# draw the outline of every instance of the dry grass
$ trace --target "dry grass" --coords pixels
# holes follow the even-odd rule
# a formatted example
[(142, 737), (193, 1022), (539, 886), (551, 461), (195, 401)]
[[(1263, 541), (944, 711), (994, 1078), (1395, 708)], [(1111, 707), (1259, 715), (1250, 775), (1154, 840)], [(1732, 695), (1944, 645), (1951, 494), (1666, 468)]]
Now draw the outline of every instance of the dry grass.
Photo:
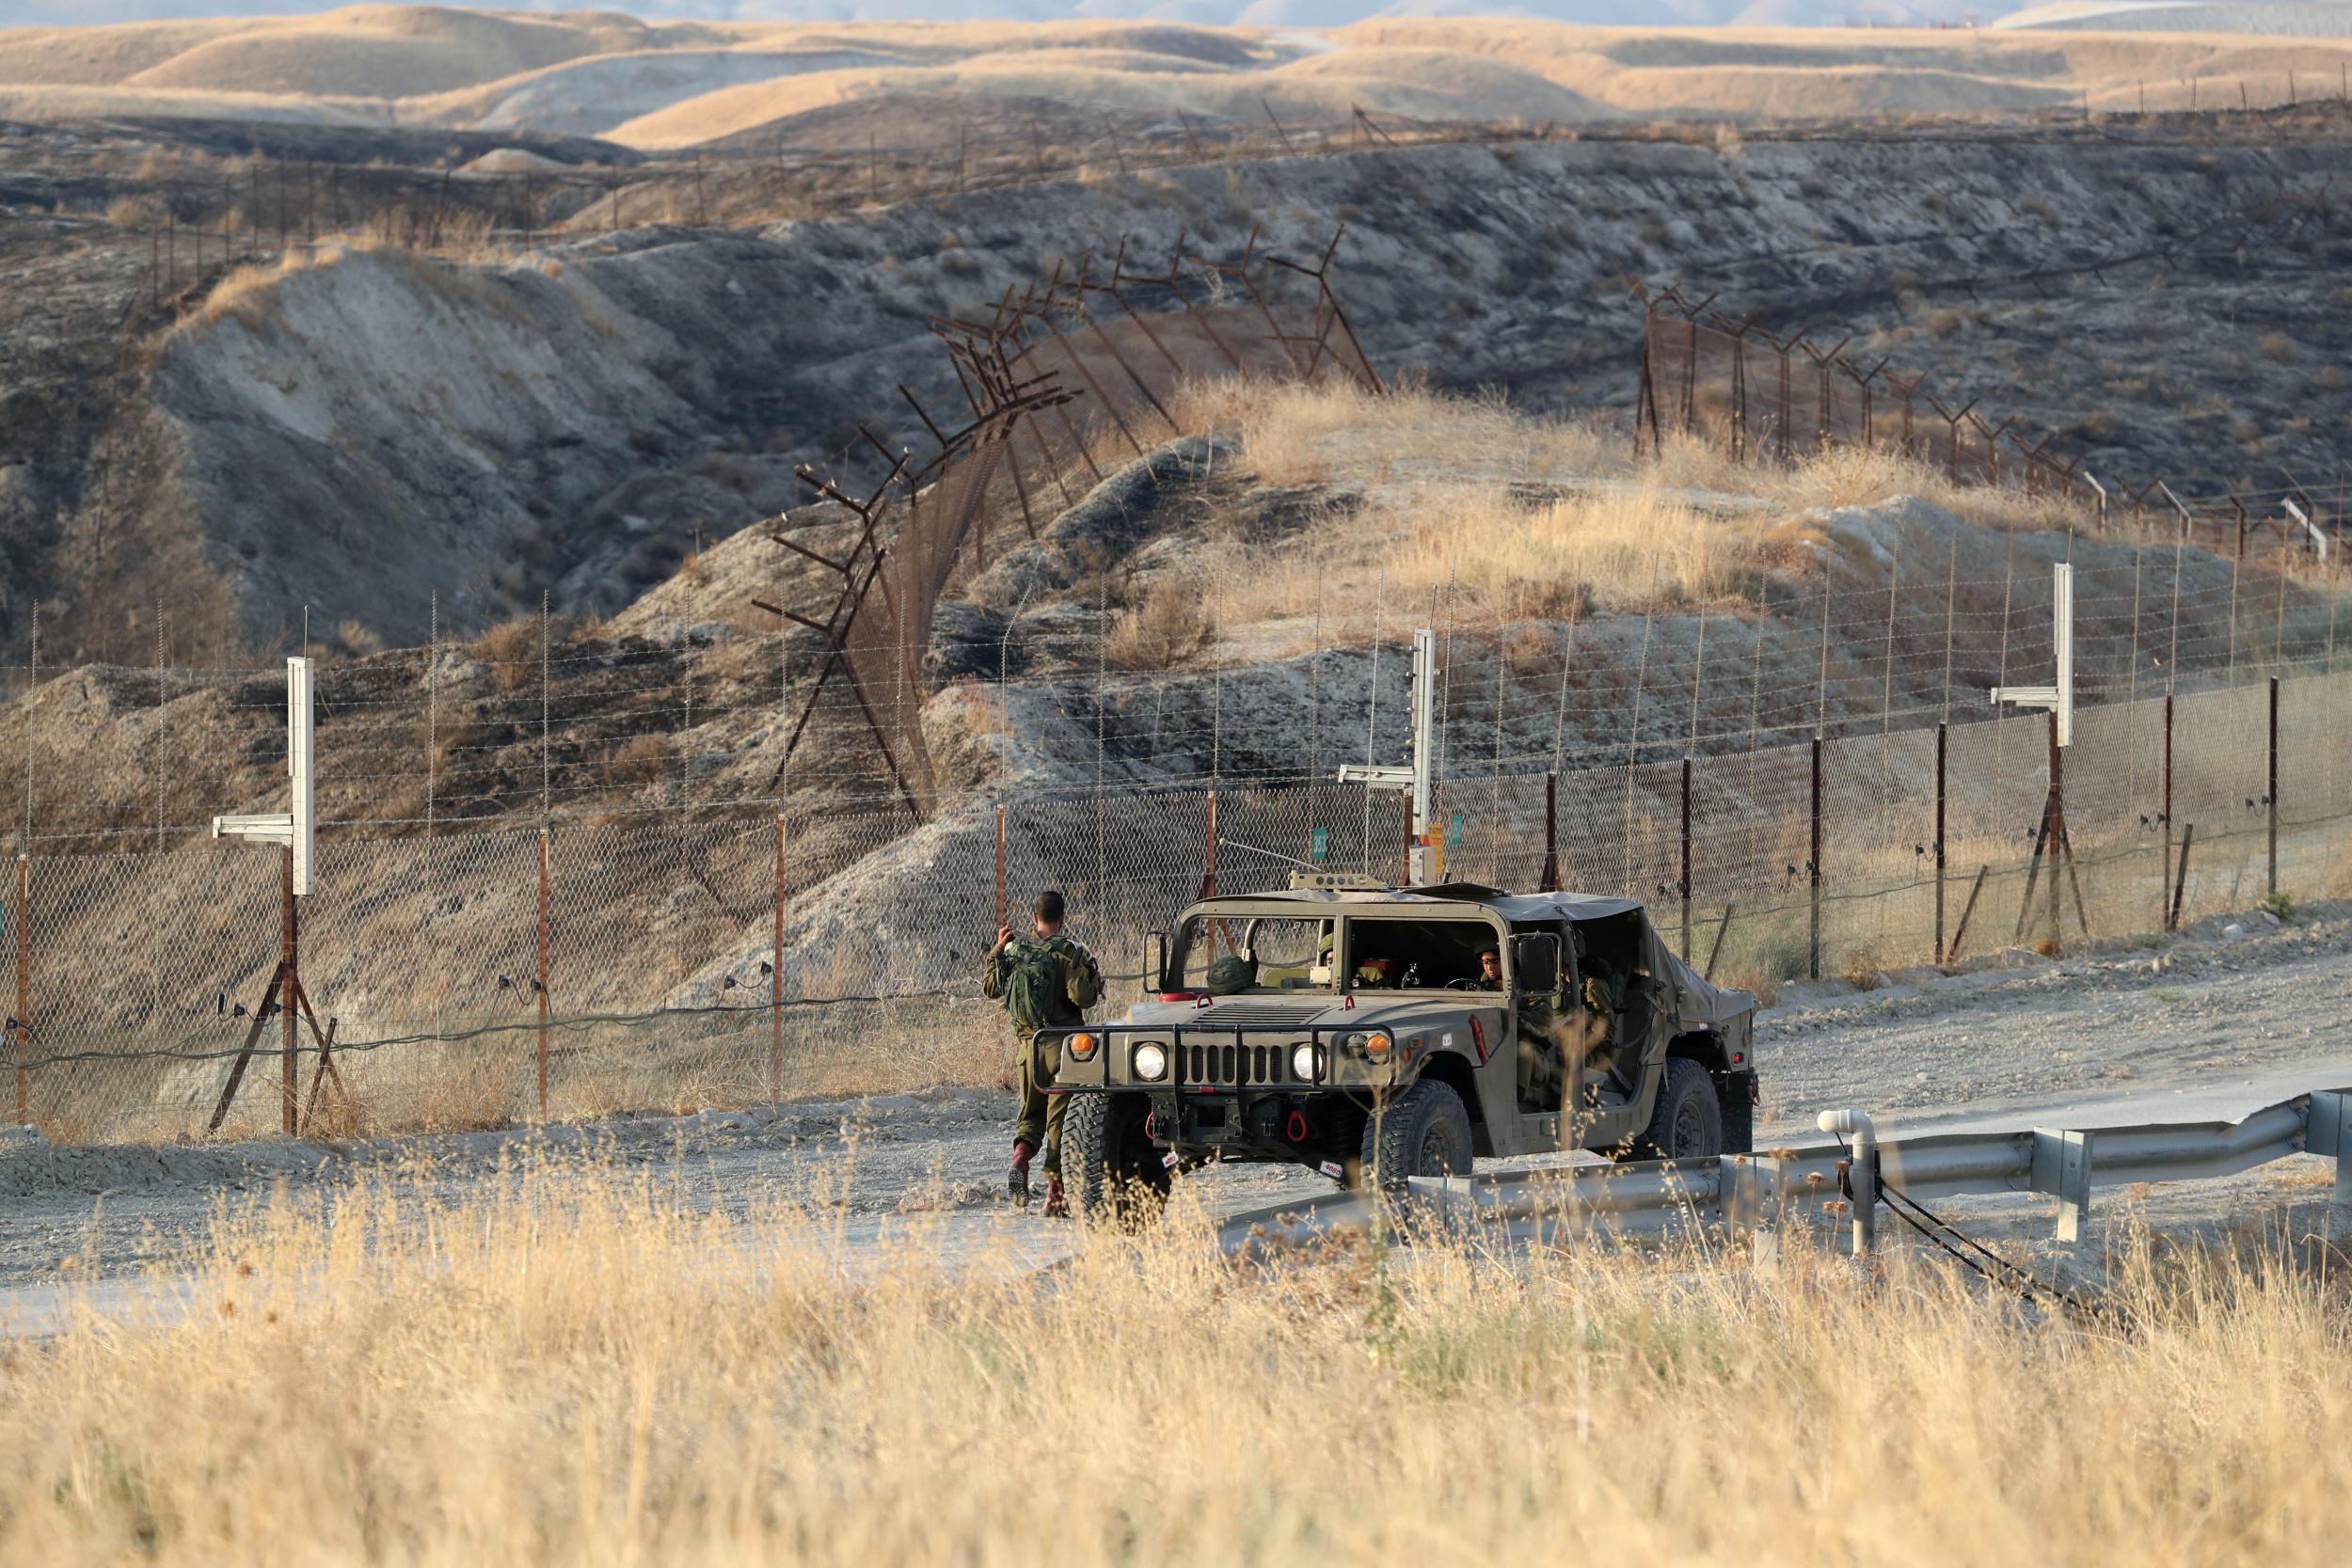
[(1602, 1537), (1628, 1560), (1976, 1563), (1994, 1559), (2150, 1564), (2304, 1562), (2336, 1527), (2352, 1452), (2314, 1437), (2352, 1423), (2344, 1275), (2304, 1274), (2282, 1257), (2145, 1252), (2124, 1270), (2128, 1327), (2090, 1330), (2036, 1319), (1904, 1254), (1877, 1289), (1800, 1244), (1772, 1276), (1714, 1256), (1540, 1255), (1509, 1268), (1471, 1246), (1335, 1250), (1265, 1272), (1223, 1261), (1191, 1216), (1141, 1242), (1094, 1237), (1058, 1272), (1031, 1274), (1018, 1252), (1035, 1230), (1009, 1225), (942, 1275), (919, 1217), (899, 1245), (846, 1250), (818, 1194), (738, 1220), (697, 1213), (658, 1179), (525, 1166), (483, 1194), (384, 1179), (312, 1205), (278, 1199), (222, 1223), (189, 1283), (185, 1321), (122, 1327), (93, 1314), (6, 1354), (11, 1419), (0, 1428), (0, 1541), (15, 1562), (723, 1562), (943, 1564), (1532, 1562)]
[(1670, 438), (1661, 456), (1636, 461), (1625, 434), (1586, 419), (1526, 415), (1493, 398), (1452, 398), (1407, 386), (1384, 398), (1331, 382), (1302, 388), (1226, 382), (1187, 389), (1179, 415), (1188, 428), (1237, 434), (1252, 472), (1267, 484), (1315, 484), (1363, 498), (1360, 508), (1333, 514), (1277, 552), (1233, 546), (1235, 570), (1220, 571), (1214, 608), (1222, 623), (1236, 626), (1311, 616), (1318, 602), (1355, 630), (1351, 609), (1394, 594), (1408, 603), (1442, 594), (1466, 625), (1560, 614), (1580, 604), (1635, 610), (1716, 601), (1752, 580), (1755, 569), (1806, 570), (1824, 536), (1820, 513), (1916, 496), (1981, 525), (2036, 528), (2085, 520), (2069, 503), (1955, 484), (1930, 466), (1881, 449), (1833, 447), (1789, 466), (1739, 462), (1707, 440)]
[(1114, 626), (1105, 649), (1106, 661), (1122, 670), (1157, 670), (1179, 664), (1200, 654), (1216, 637), (1216, 622), (1205, 584), (1191, 578), (1171, 578), (1153, 583), (1139, 602), (1122, 613)]
[(487, 667), (492, 684), (501, 691), (514, 691), (537, 679), (541, 669), (543, 633), (541, 618), (525, 614), (492, 627), (476, 640), (471, 655)]

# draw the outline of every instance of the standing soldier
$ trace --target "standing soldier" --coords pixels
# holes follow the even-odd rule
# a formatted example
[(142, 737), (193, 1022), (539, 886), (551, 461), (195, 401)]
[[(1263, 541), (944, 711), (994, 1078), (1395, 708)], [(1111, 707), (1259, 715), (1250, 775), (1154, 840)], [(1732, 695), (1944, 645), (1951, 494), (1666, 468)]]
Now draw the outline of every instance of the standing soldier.
[(1030, 1161), (1041, 1144), (1047, 1179), (1046, 1215), (1058, 1218), (1068, 1213), (1060, 1175), (1061, 1136), (1067, 1096), (1048, 1093), (1039, 1085), (1031, 1040), (1039, 1029), (1074, 1026), (1084, 1021), (1084, 1009), (1100, 999), (1102, 986), (1098, 963), (1084, 946), (1064, 933), (1065, 903), (1058, 890), (1041, 892), (1033, 909), (1034, 937), (1016, 938), (1010, 927), (1000, 927), (984, 967), (983, 994), (1004, 1000), (1018, 1043), (1020, 1098), (1008, 1190), (1015, 1204), (1027, 1206)]

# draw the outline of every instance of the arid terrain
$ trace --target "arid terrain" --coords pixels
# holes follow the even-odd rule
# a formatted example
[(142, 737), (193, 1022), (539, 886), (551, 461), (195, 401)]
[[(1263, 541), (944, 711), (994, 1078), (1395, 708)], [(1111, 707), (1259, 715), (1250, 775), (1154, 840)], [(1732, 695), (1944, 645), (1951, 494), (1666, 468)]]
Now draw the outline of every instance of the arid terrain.
[[(1038, 21), (782, 20), (722, 0), (621, 12), (372, 6), (70, 26), (45, 0), (0, 38), (0, 815), (16, 860), (0, 898), (0, 1552), (12, 1561), (1502, 1562), (1592, 1542), (1661, 1560), (2301, 1562), (2338, 1523), (2352, 1402), (2344, 1248), (2326, 1089), (2352, 1089), (2351, 616), (2351, 31), (2319, 0), (2166, 8), (2062, 0), (1977, 27), (1940, 2), (1608, 5), (1613, 27), (1313, 4), (1028, 6)], [(1757, 1148), (1830, 1154), (1820, 1113), (2097, 1161), (2101, 1129), (2290, 1115), (2300, 1132), (2207, 1180), (2108, 1173), (2078, 1243), (2054, 1239), (2052, 1184), (1876, 1209), (1879, 1244), (1847, 1258), (1846, 1172), (1780, 1193), (1763, 1227), (1692, 1205), (1661, 1245), (1435, 1221), (1297, 1166), (1187, 1166), (1152, 1228), (1008, 1203), (1013, 1047), (978, 962), (1039, 888), (1065, 889), (1116, 1012), (1148, 990), (1147, 942), (1196, 898), (1278, 887), (1302, 867), (1405, 879), (1406, 800), (1336, 774), (1411, 755), (1410, 638), (1434, 634), (1428, 853), (1456, 880), (1629, 896), (1692, 970), (1756, 1000)], [(285, 657), (315, 660), (316, 881), (212, 824), (289, 806)], [(1733, 1169), (1705, 1154), (1626, 1172), (1675, 1196)], [(1540, 1196), (1583, 1153), (1481, 1164)], [(2064, 721), (2016, 700), (2063, 681)]]
[(1382, 18), (1337, 27), (1200, 27), (1152, 22), (793, 24), (643, 22), (613, 12), (542, 15), (361, 5), (317, 15), (30, 30), (10, 37), (0, 74), (0, 113), (21, 118), (167, 115), (359, 125), (532, 130), (598, 135), (644, 150), (685, 148), (747, 134), (787, 146), (839, 123), (838, 110), (854, 105), (861, 128), (893, 144), (953, 142), (960, 122), (1002, 103), (1078, 104), (1166, 121), (1348, 129), (1356, 109), (1413, 119), (1569, 124), (1682, 119), (1830, 120), (1858, 117), (2209, 107), (2240, 98), (2264, 108), (2333, 92), (2351, 44), (2316, 24), (2296, 35), (2211, 32), (2201, 17), (2172, 32), (2120, 32), (2102, 17), (2077, 34), (2048, 24), (2004, 31), (1578, 27), (1528, 19)]

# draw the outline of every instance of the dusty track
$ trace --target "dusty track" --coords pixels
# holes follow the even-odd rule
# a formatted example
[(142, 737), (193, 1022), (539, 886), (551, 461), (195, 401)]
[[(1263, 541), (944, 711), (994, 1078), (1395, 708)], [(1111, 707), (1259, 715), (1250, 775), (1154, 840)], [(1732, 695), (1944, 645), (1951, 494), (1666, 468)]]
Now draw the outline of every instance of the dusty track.
[[(1763, 1139), (1808, 1135), (1814, 1112), (1835, 1103), (1868, 1107), (1890, 1129), (2062, 1118), (2073, 1123), (2226, 1117), (2308, 1087), (2352, 1085), (2352, 1040), (2341, 1024), (2352, 998), (2352, 905), (2313, 906), (2287, 928), (2246, 916), (2244, 938), (2223, 937), (2219, 918), (2157, 948), (2127, 946), (2058, 963), (2016, 954), (2007, 965), (1947, 977), (1921, 972), (1866, 993), (1840, 983), (1793, 990), (1758, 1025), (1758, 1057), (1768, 1085)], [(295, 1198), (326, 1195), (364, 1169), (402, 1179), (429, 1170), (437, 1187), (497, 1180), (501, 1162), (532, 1146), (648, 1175), (691, 1207), (739, 1217), (781, 1197), (835, 1209), (851, 1246), (881, 1248), (898, 1216), (926, 1216), (951, 1255), (1006, 1238), (1024, 1255), (1049, 1255), (1060, 1245), (1042, 1218), (1009, 1215), (997, 1198), (1010, 1097), (994, 1091), (946, 1090), (871, 1101), (814, 1102), (679, 1117), (623, 1117), (586, 1126), (341, 1145), (288, 1142), (56, 1150), (27, 1140), (0, 1147), (0, 1326), (45, 1321), (72, 1281), (131, 1273), (196, 1243), (215, 1204), (258, 1200), (281, 1182)], [(1227, 1212), (1327, 1192), (1329, 1184), (1300, 1171), (1239, 1166), (1193, 1178), (1210, 1206)]]

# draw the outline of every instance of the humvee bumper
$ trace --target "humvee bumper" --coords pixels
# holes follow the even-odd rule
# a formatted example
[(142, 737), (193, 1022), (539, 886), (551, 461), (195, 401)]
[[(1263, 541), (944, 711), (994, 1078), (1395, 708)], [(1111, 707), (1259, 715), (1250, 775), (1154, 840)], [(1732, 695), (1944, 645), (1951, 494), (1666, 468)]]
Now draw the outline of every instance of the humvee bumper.
[(1056, 1091), (1075, 1093), (1140, 1090), (1185, 1103), (1198, 1097), (1247, 1095), (1257, 1101), (1273, 1092), (1301, 1096), (1318, 1091), (1375, 1089), (1396, 1082), (1408, 1053), (1391, 1045), (1384, 1060), (1372, 1059), (1348, 1042), (1364, 1037), (1361, 1029), (1248, 1029), (1166, 1024), (1113, 1024), (1084, 1028), (1040, 1031), (1031, 1042), (1035, 1078)]

